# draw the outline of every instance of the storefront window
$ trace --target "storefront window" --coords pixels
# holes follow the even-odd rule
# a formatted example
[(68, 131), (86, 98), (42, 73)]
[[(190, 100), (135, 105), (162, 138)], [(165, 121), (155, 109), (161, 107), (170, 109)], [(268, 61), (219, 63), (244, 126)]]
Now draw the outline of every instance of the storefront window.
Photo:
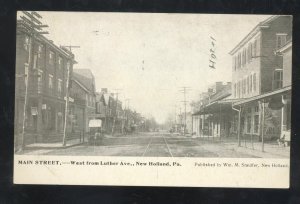
[(254, 133), (258, 133), (259, 123), (259, 115), (254, 115)]
[(247, 133), (251, 133), (251, 116), (247, 116)]

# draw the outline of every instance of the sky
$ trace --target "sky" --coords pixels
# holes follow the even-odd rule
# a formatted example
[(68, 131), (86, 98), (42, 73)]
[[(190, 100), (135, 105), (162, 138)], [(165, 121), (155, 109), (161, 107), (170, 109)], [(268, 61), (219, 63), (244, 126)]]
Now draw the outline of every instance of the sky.
[[(258, 23), (269, 17), (268, 15), (237, 15), (209, 14), (123, 13), (64, 12), (38, 12), (44, 18), (40, 20), (49, 26), (47, 38), (54, 41), (55, 45), (73, 45), (81, 47), (72, 50), (78, 63), (73, 68), (81, 68), (90, 69), (95, 77), (97, 92), (106, 87), (111, 92), (115, 92), (118, 88), (120, 93), (119, 97), (125, 105), (125, 99), (130, 99), (129, 107), (147, 117), (153, 116), (158, 122), (163, 123), (169, 114), (175, 112), (175, 104), (177, 112), (184, 109), (183, 103), (184, 97), (180, 90), (185, 86), (189, 88), (185, 99), (190, 102), (198, 99), (201, 92), (206, 91), (208, 87), (217, 81), (230, 82), (231, 78), (232, 62), (229, 53)], [(215, 38), (216, 54), (216, 69), (209, 68), (210, 50), (212, 46), (210, 37)], [(191, 110), (188, 104), (187, 111)]]

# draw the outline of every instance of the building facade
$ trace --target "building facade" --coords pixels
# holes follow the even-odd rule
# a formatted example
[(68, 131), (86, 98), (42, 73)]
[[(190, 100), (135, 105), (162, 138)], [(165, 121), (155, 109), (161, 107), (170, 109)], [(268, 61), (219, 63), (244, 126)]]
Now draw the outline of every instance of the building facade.
[[(240, 118), (235, 118), (234, 124), (239, 124), (241, 137), (245, 139), (252, 137), (261, 139), (263, 134), (265, 140), (271, 140), (275, 138), (279, 138), (281, 133), (282, 111), (279, 106), (281, 99), (280, 93), (286, 90), (281, 90), (283, 87), (283, 57), (278, 54), (277, 50), (287, 43), (291, 39), (292, 33), (292, 16), (273, 16), (258, 24), (240, 43), (238, 43), (230, 53), (232, 56), (232, 95), (234, 99), (239, 99), (239, 101), (234, 103), (234, 108), (236, 108), (240, 114)], [(285, 77), (289, 78), (291, 73), (290, 69)], [(291, 58), (291, 55), (286, 54), (286, 58)]]
[(234, 111), (232, 111), (231, 106), (232, 99), (230, 98), (231, 94), (231, 83), (229, 82), (225, 83), (221, 82), (216, 82), (213, 86), (209, 87), (207, 92), (201, 94), (202, 98), (199, 102), (200, 102), (200, 107), (192, 116), (192, 127), (193, 135), (205, 137), (219, 137), (223, 136), (223, 137), (231, 135), (232, 130), (230, 120), (234, 115)]
[[(67, 85), (68, 77), (72, 75), (73, 65), (75, 63), (74, 56), (71, 52), (64, 48), (56, 46), (53, 42), (41, 35), (33, 35), (30, 30), (27, 24), (22, 21), (17, 21), (17, 27), (16, 50), (16, 69), (15, 112), (15, 125), (16, 143), (20, 143), (20, 134), (22, 134), (25, 98), (26, 98), (25, 117), (25, 134), (24, 139), (25, 144), (40, 142), (45, 142), (58, 141), (62, 140), (62, 134), (64, 126), (65, 110), (65, 98), (67, 91)], [(26, 95), (26, 84), (28, 84), (27, 89)]]
[(89, 121), (95, 118), (96, 108), (96, 100), (95, 85), (95, 81), (94, 77), (92, 73), (89, 69), (74, 69), (72, 77), (71, 96), (74, 100), (73, 106), (70, 107), (72, 112), (74, 124), (73, 126), (74, 131), (79, 131), (85, 134), (89, 131)]

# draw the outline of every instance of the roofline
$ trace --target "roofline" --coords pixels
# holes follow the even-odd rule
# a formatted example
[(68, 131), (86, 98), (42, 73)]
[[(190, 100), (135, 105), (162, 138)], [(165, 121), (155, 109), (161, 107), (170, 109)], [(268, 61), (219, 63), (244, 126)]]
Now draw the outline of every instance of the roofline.
[[(49, 45), (61, 54), (70, 59), (73, 61), (73, 64), (77, 64), (77, 61), (75, 61), (73, 55), (74, 57), (73, 53), (71, 54), (68, 53), (58, 46), (56, 45), (50, 40), (41, 34), (39, 36), (38, 34), (35, 38), (39, 40), (43, 41)], [(21, 20), (18, 20), (17, 22), (17, 26), (19, 23), (19, 25), (21, 24), (27, 28), (27, 29), (31, 29)], [(24, 32), (26, 32), (25, 30)]]
[(75, 80), (74, 76), (72, 80), (77, 83), (80, 87), (84, 89), (86, 92), (91, 93), (91, 91), (90, 91), (81, 83), (76, 79)]
[(277, 52), (283, 52), (292, 47), (292, 40), (288, 42), (283, 46), (276, 51)]
[(289, 16), (287, 15), (274, 15), (261, 22), (257, 25), (242, 39), (229, 53), (231, 55), (233, 55), (238, 49), (239, 48), (245, 44), (256, 34), (260, 31), (261, 28), (266, 28), (270, 27), (266, 25), (265, 24), (269, 23), (274, 20), (280, 16)]

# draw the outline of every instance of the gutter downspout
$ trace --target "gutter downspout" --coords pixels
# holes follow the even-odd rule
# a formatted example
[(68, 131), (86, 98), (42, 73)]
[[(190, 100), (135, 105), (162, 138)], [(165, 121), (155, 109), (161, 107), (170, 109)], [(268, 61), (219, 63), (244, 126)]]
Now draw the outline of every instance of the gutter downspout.
[(241, 112), (241, 107), (239, 104), (239, 109), (234, 108), (233, 104), (232, 106), (232, 109), (238, 112), (239, 116), (238, 114), (238, 146), (240, 147), (241, 146), (240, 137), (240, 126)]

